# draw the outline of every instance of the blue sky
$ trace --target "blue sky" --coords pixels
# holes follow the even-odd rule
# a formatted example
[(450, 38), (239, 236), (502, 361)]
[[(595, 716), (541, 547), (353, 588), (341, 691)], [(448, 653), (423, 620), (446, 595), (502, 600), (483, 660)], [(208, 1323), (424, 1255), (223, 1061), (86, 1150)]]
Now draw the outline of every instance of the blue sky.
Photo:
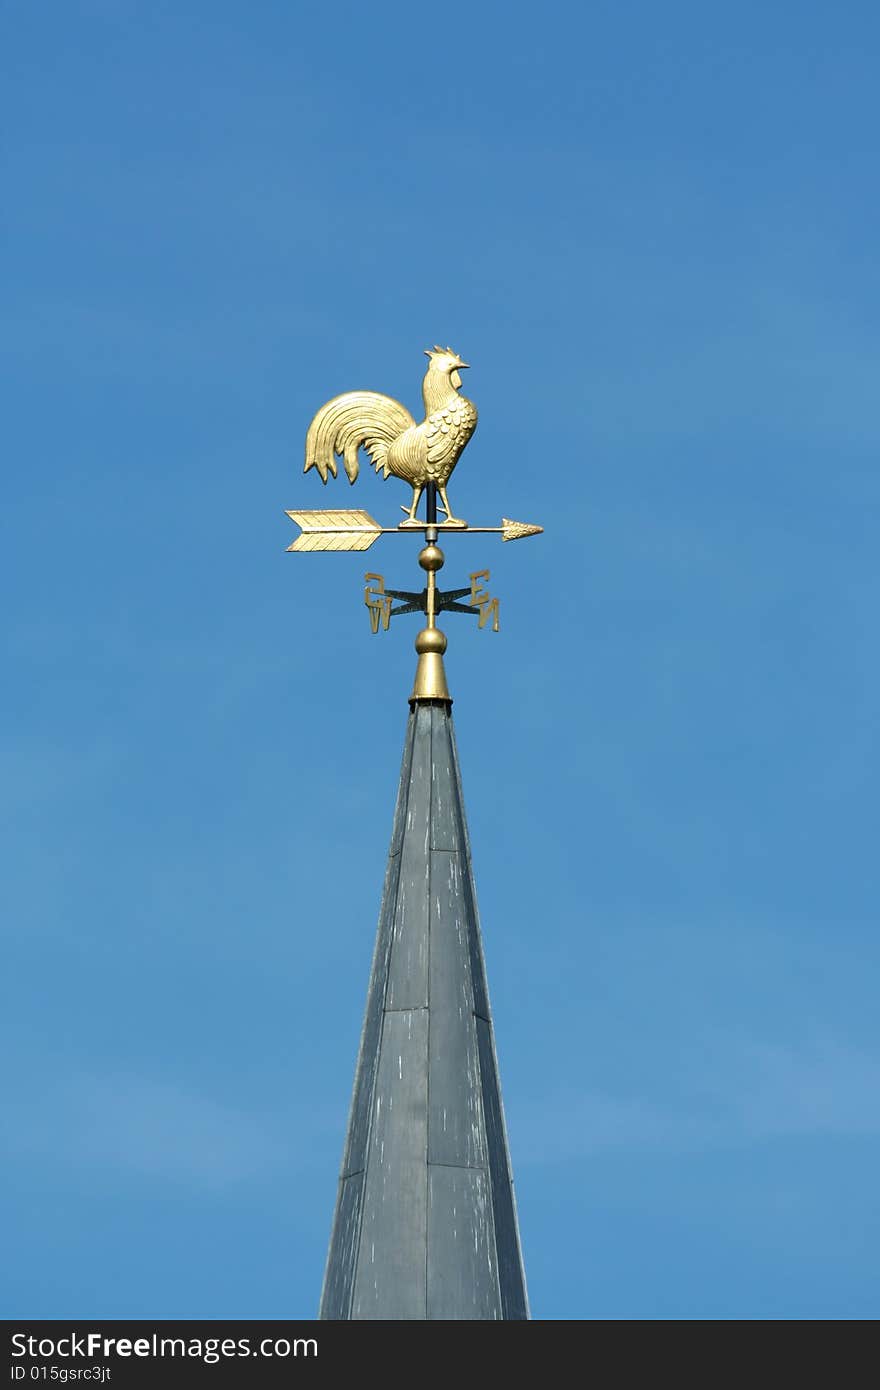
[[(878, 1315), (880, 1027), (877, 1020), (878, 377), (877, 6), (639, 3), (449, 8), (134, 0), (6, 0), (1, 4), (2, 98), (5, 645), (2, 756), (6, 1229), (17, 1254), (3, 1275), (6, 1317), (311, 1317), (318, 1304), (414, 662), (412, 625), (372, 638), (362, 604), (364, 557), (291, 557), (285, 507), (363, 506), (390, 523), (405, 493), (366, 470), (355, 488), (302, 475), (302, 441), (315, 408), (338, 390), (372, 386), (418, 407), (423, 347), (448, 341), (466, 358), (481, 425), (454, 478), (451, 500), (470, 521), (494, 525), (502, 514), (546, 525), (535, 542), (449, 541), (446, 581), (488, 565), (503, 619), (499, 636), (450, 619), (447, 668), (455, 706), (533, 1314), (543, 1318), (864, 1318)], [(392, 539), (368, 555), (390, 585), (413, 583), (412, 556)]]

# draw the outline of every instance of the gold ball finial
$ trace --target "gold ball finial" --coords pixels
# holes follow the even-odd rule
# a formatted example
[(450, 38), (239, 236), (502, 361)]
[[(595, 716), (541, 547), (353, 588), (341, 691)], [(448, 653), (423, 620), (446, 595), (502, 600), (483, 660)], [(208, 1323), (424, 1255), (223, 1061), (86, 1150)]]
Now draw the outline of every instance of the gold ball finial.
[(447, 639), (444, 633), (436, 628), (425, 628), (418, 633), (415, 639), (415, 649), (419, 655), (432, 653), (442, 656), (447, 648)]
[(427, 572), (436, 572), (445, 564), (445, 555), (441, 548), (432, 543), (425, 546), (419, 554), (418, 559), (420, 566)]

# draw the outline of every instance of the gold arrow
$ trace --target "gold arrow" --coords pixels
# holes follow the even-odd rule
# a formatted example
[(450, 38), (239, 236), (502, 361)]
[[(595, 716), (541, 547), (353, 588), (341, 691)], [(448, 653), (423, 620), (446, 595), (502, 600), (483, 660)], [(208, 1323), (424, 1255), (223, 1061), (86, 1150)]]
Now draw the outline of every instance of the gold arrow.
[[(364, 510), (319, 510), (299, 511), (289, 510), (285, 513), (301, 528), (302, 534), (287, 548), (287, 552), (348, 551), (365, 551), (383, 534), (411, 534), (413, 530), (428, 529), (428, 522), (414, 527), (411, 523), (401, 523), (398, 527), (384, 528)], [(460, 524), (449, 526), (442, 523), (436, 526), (437, 532), (444, 535), (458, 533), (499, 534), (505, 542), (543, 533), (543, 527), (502, 518), (502, 527), (472, 527)]]

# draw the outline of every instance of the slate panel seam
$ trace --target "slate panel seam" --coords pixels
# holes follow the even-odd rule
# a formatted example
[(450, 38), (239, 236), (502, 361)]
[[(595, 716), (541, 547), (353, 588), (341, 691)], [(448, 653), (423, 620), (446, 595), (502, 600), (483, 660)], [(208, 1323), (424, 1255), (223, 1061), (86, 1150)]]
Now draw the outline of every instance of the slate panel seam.
[[(484, 1022), (489, 1038), (493, 1037), (490, 1003), (470, 838), (468, 830), (460, 765), (454, 726), (450, 720), (450, 739), (454, 780), (457, 794), (455, 807), (462, 852), (462, 891), (468, 913), (468, 954), (473, 1018)], [(486, 1081), (480, 1057), (479, 1102), (486, 1142), (486, 1185), (489, 1199), (490, 1223), (489, 1241), (495, 1257), (495, 1287), (500, 1315), (504, 1319), (505, 1297), (502, 1254), (496, 1208), (496, 1198), (492, 1167), (492, 1134), (486, 1104)], [(506, 1154), (505, 1172), (509, 1176), (510, 1164)], [(496, 1083), (500, 1089), (496, 1060)], [(479, 1037), (477, 1047), (479, 1057)]]
[(485, 949), (482, 937), (470, 838), (468, 831), (460, 766), (458, 758), (454, 727), (450, 718), (450, 738), (457, 795), (456, 812), (464, 853), (463, 889), (470, 912), (471, 985), (474, 1003), (473, 1016), (485, 1024), (489, 1050), (490, 1072), (488, 1078), (483, 1071), (481, 1058), (480, 1102), (487, 1139), (487, 1177), (492, 1215), (492, 1241), (495, 1247), (497, 1288), (504, 1318), (511, 1296), (502, 1268), (503, 1263), (498, 1218), (498, 1195), (493, 1174), (489, 1116), (487, 1112), (486, 1084), (494, 1082), (500, 1114), (501, 1162), (501, 1176), (511, 1194), (516, 1262), (527, 1317), (528, 1305), (516, 1209), (512, 1193), (512, 1168), (501, 1093), (500, 1079), (486, 968)]
[[(426, 852), (427, 864), (428, 909), (427, 916), (427, 953), (426, 998), (430, 1006), (432, 915), (432, 876), (430, 847), (433, 840), (434, 786), (434, 712), (432, 707), (428, 712), (430, 734), (428, 764), (430, 772), (428, 787), (428, 815)], [(425, 1062), (426, 1078), (425, 1162), (427, 1172), (430, 1149), (430, 1109), (431, 1053), (430, 1044), (431, 1022), (430, 1008), (428, 1008)], [(430, 1228), (430, 1183), (426, 1180), (425, 1191), (425, 1318), (428, 1319), (429, 1255), (428, 1233)]]

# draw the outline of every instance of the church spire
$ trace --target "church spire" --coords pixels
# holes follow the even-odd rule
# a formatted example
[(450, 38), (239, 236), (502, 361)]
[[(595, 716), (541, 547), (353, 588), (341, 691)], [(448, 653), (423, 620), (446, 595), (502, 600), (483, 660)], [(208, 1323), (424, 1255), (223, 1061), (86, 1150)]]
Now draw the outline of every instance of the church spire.
[(412, 702), (359, 1055), (320, 1311), (323, 1319), (526, 1319), (528, 1309), (472, 867), (449, 701), (417, 699)]

